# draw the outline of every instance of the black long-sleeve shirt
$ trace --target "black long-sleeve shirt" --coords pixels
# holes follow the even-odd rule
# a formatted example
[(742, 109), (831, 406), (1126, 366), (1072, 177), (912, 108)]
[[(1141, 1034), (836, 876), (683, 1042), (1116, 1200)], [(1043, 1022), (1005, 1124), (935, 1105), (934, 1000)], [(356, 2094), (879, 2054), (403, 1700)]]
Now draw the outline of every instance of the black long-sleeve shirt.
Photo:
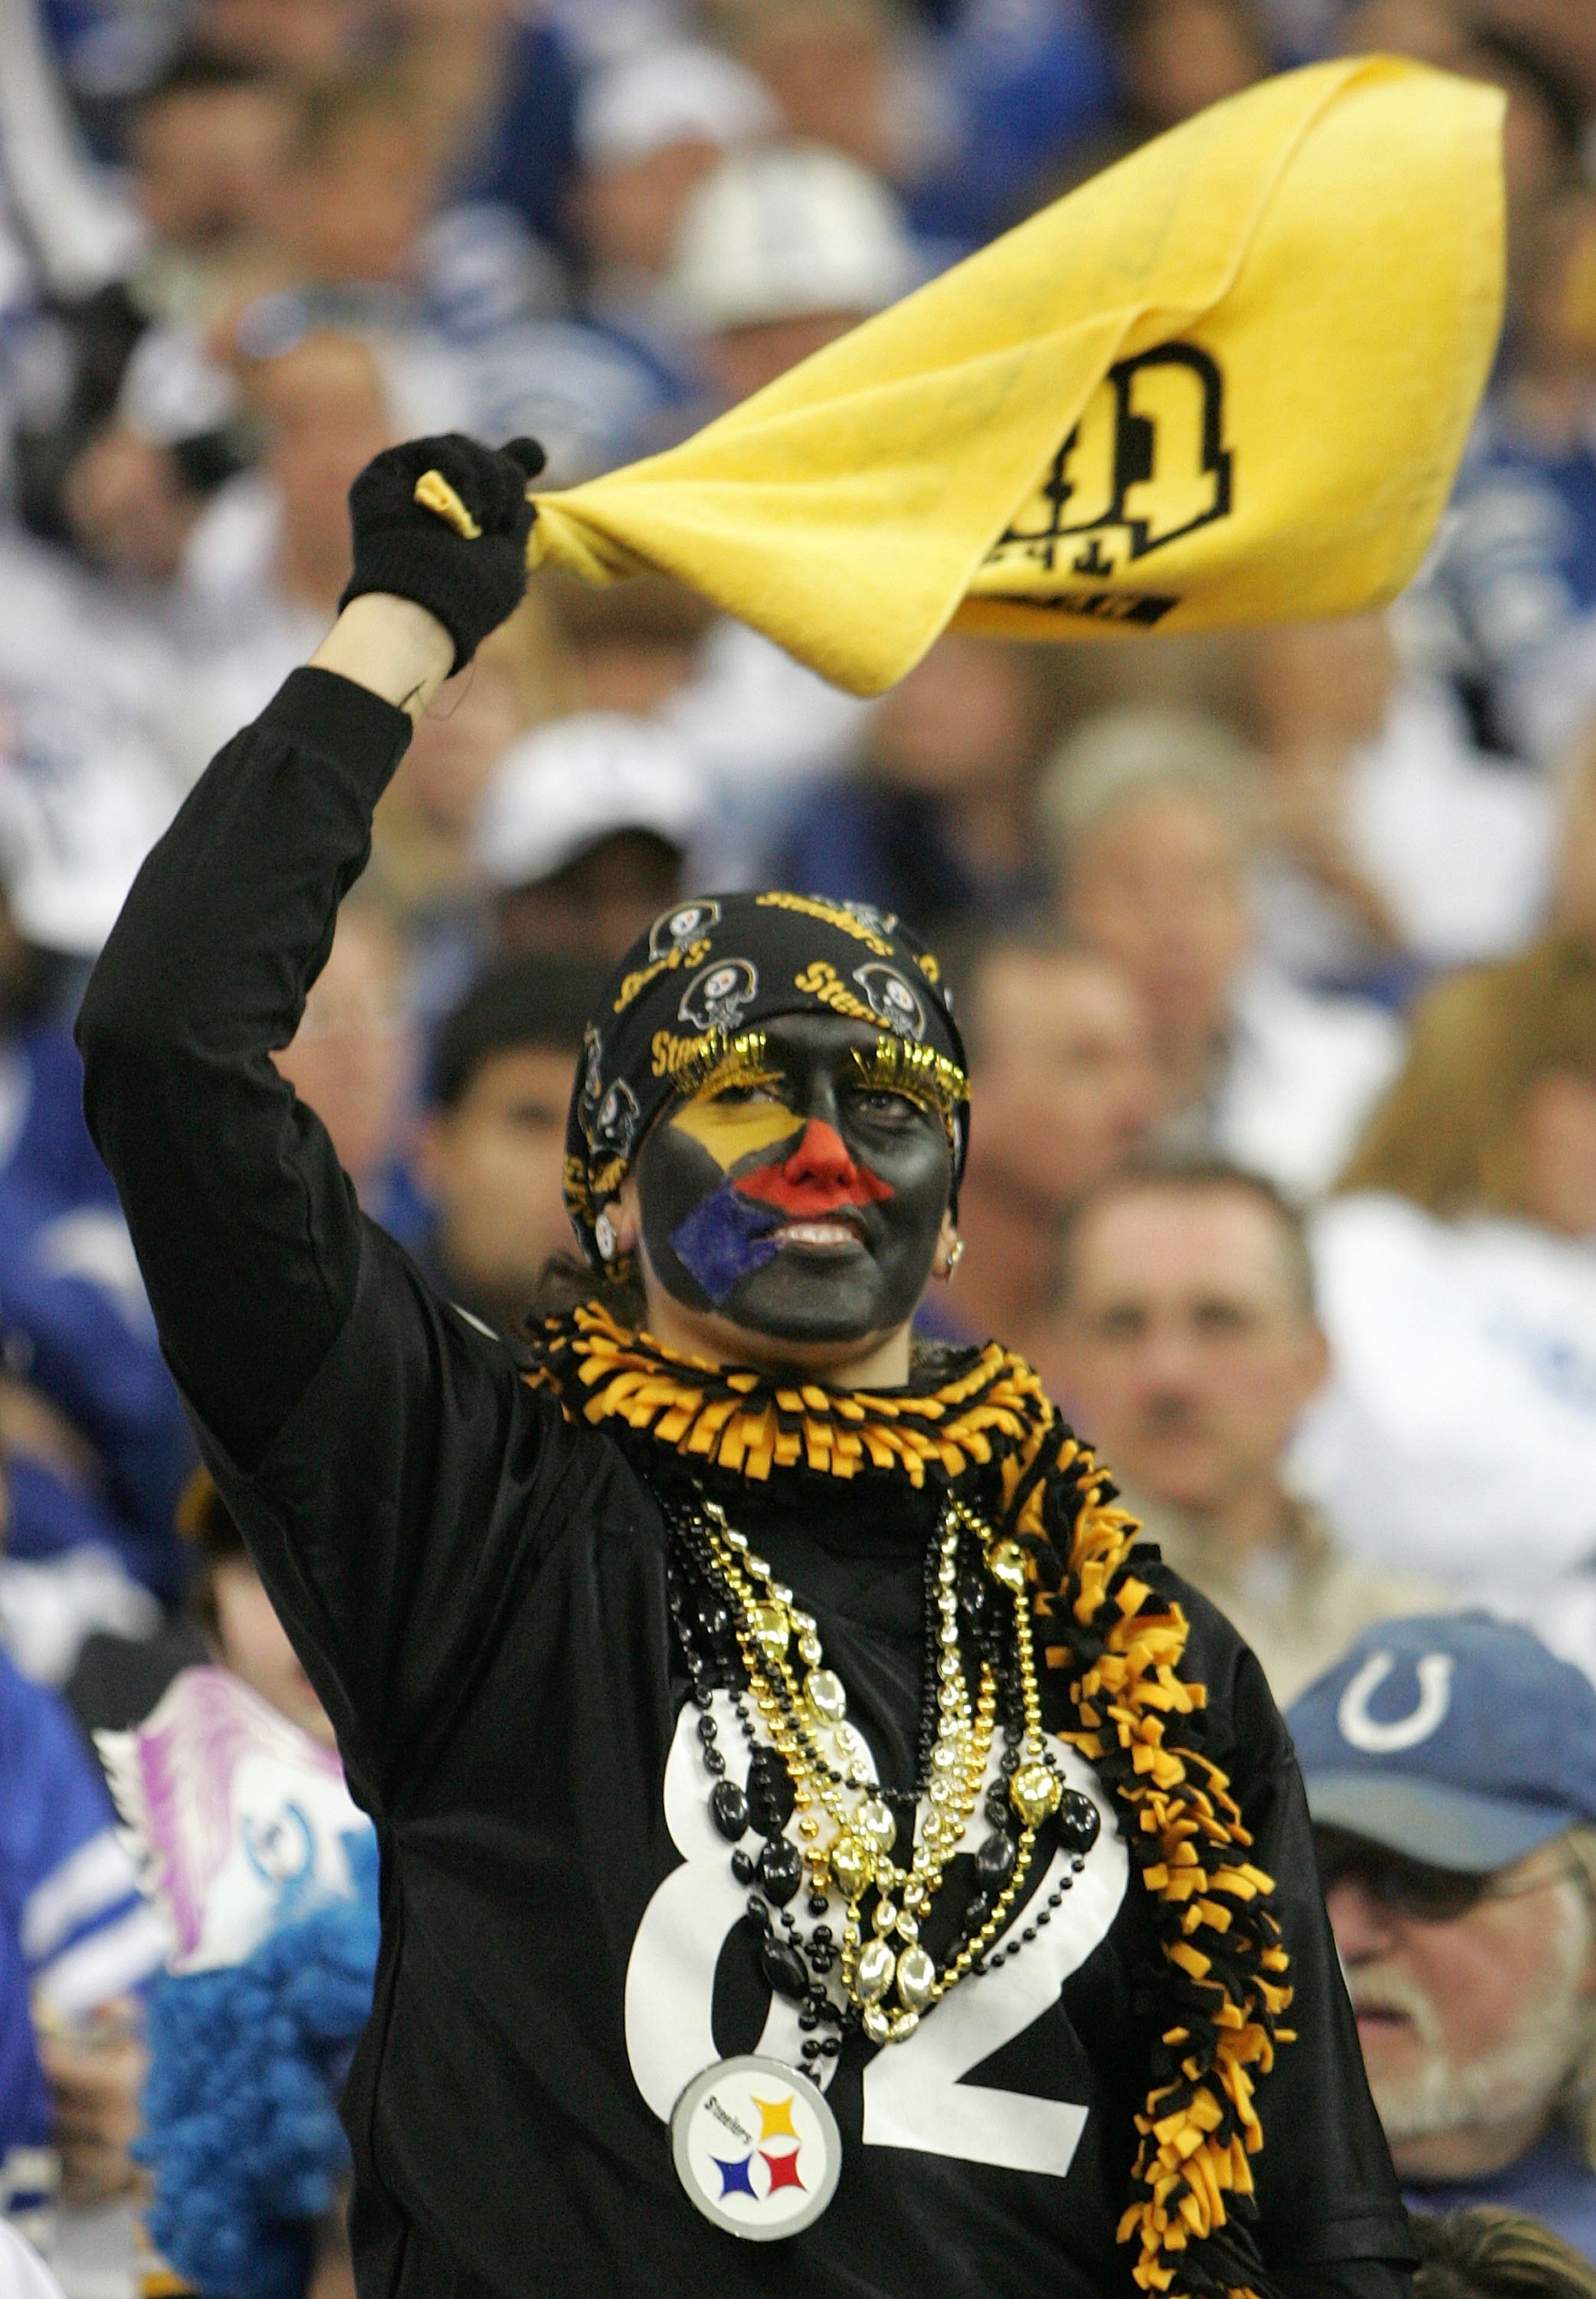
[[(303, 670), (218, 758), (144, 869), (92, 981), (80, 1019), (91, 1127), (120, 1190), (163, 1340), (210, 1462), (337, 1730), (353, 1791), (376, 1819), (384, 1854), (384, 1938), (373, 2015), (344, 2104), (358, 2166), (354, 2234), (362, 2299), (502, 2299), (533, 2294), (876, 2299), (1129, 2295), (1129, 2257), (1115, 2241), (1147, 2071), (1151, 2014), (1137, 1985), (1157, 1955), (1108, 1798), (1072, 1750), (1059, 1758), (1105, 1820), (1074, 1891), (1026, 1956), (956, 1992), (902, 2046), (845, 2045), (828, 2092), (847, 2144), (841, 2185), (826, 2215), (785, 2244), (742, 2245), (700, 2217), (675, 2185), (665, 2120), (681, 2087), (711, 2058), (759, 2047), (797, 2062), (796, 2013), (763, 1983), (724, 1845), (709, 1822), (693, 1715), (669, 1634), (662, 1509), (634, 1457), (525, 1385), (504, 1349), (434, 1295), (402, 1251), (362, 1216), (322, 1128), (272, 1067), (330, 945), (338, 901), (365, 862), (371, 813), (409, 736), (401, 714), (334, 675)], [(1188, 1664), (1209, 1686), (1209, 1748), (1229, 1773), (1277, 1894), (1296, 1990), (1294, 2043), (1261, 2090), (1268, 2142), (1257, 2163), (1261, 2290), (1401, 2299), (1408, 2240), (1316, 1885), (1301, 1781), (1257, 1664), (1212, 1607), (1175, 1582), (1193, 1621)], [(881, 1481), (831, 1506), (727, 1491), (727, 1506), (809, 1605), (886, 1779), (914, 1778), (927, 1502)]]

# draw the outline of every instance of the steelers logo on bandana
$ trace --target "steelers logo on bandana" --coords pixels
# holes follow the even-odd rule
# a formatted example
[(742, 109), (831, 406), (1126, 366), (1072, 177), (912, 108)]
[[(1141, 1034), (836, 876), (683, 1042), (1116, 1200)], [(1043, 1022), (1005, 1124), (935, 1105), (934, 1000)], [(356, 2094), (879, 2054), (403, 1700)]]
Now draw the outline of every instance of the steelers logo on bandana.
[(640, 1113), (636, 1097), (631, 1086), (623, 1080), (612, 1083), (597, 1109), (593, 1125), (594, 1143), (614, 1157), (624, 1158), (630, 1157), (637, 1134)]
[(778, 2060), (752, 2054), (724, 2060), (701, 2071), (684, 2088), (671, 2116), (672, 2147), (677, 2174), (690, 2201), (713, 2224), (746, 2241), (765, 2242), (792, 2237), (814, 2223), (831, 2203), (841, 2169), (841, 2139), (831, 2111), (817, 2086)]
[(678, 1008), (679, 1017), (702, 1034), (715, 1029), (733, 1031), (757, 995), (758, 977), (756, 967), (747, 959), (738, 958), (717, 960), (693, 976), (682, 996)]
[(883, 911), (872, 904), (852, 899), (843, 899), (838, 906), (867, 929), (884, 936), (890, 936), (896, 930), (898, 924), (897, 915)]
[(656, 919), (649, 932), (648, 946), (649, 959), (656, 963), (667, 958), (674, 950), (680, 950), (709, 932), (722, 918), (721, 904), (713, 899), (704, 898), (680, 905)]
[(919, 1042), (924, 1038), (926, 1027), (925, 1008), (918, 993), (900, 973), (885, 963), (872, 962), (855, 969), (854, 979), (861, 986), (872, 1013), (896, 1034)]

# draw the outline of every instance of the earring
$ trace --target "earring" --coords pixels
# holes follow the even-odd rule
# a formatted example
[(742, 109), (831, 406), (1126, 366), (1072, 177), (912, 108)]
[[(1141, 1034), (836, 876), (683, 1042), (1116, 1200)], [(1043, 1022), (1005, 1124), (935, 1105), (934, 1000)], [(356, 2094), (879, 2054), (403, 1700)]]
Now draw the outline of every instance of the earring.
[(945, 1267), (942, 1273), (942, 1282), (946, 1282), (951, 1280), (962, 1259), (965, 1249), (963, 1239), (955, 1239), (947, 1250)]
[(614, 1259), (618, 1242), (614, 1224), (608, 1211), (605, 1209), (600, 1212), (594, 1224), (595, 1240), (601, 1257), (607, 1263)]

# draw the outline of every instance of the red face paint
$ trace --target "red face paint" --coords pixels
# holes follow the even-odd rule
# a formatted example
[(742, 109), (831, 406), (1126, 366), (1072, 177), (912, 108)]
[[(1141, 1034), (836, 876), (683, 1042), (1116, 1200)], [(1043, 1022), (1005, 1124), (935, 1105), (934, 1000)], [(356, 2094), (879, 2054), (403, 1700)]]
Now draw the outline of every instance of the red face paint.
[(856, 1162), (837, 1130), (822, 1121), (810, 1119), (793, 1153), (780, 1166), (764, 1166), (734, 1181), (737, 1192), (798, 1218), (816, 1218), (846, 1207), (858, 1207), (891, 1199), (894, 1190), (868, 1169)]

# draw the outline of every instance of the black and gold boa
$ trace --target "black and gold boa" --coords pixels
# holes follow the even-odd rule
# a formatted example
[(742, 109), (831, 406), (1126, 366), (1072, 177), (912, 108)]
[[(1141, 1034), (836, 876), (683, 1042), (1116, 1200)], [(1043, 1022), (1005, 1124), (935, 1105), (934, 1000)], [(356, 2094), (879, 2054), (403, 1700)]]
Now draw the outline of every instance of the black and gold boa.
[(1121, 2242), (1137, 2246), (1132, 2275), (1144, 2290), (1181, 2299), (1250, 2299), (1256, 2250), (1241, 2228), (1256, 2214), (1250, 2159), (1264, 2144), (1253, 2090), (1291, 2032), (1278, 2024), (1292, 2000), (1269, 1879), (1244, 1857), (1251, 1842), (1224, 1772), (1202, 1749), (1205, 1687), (1179, 1674), (1189, 1624), (1134, 1568), (1137, 1530), (1090, 1452), (1071, 1436), (1026, 1362), (992, 1343), (938, 1387), (880, 1393), (834, 1390), (689, 1359), (619, 1325), (596, 1303), (544, 1326), (530, 1382), (554, 1389), (571, 1418), (620, 1424), (676, 1454), (760, 1482), (792, 1470), (839, 1478), (906, 1475), (914, 1486), (981, 1477), (1003, 1524), (1026, 1552), (1039, 1645), (1065, 1711), (1060, 1735), (1082, 1753), (1116, 1798), (1162, 1954), (1169, 2011), (1154, 2054)]

